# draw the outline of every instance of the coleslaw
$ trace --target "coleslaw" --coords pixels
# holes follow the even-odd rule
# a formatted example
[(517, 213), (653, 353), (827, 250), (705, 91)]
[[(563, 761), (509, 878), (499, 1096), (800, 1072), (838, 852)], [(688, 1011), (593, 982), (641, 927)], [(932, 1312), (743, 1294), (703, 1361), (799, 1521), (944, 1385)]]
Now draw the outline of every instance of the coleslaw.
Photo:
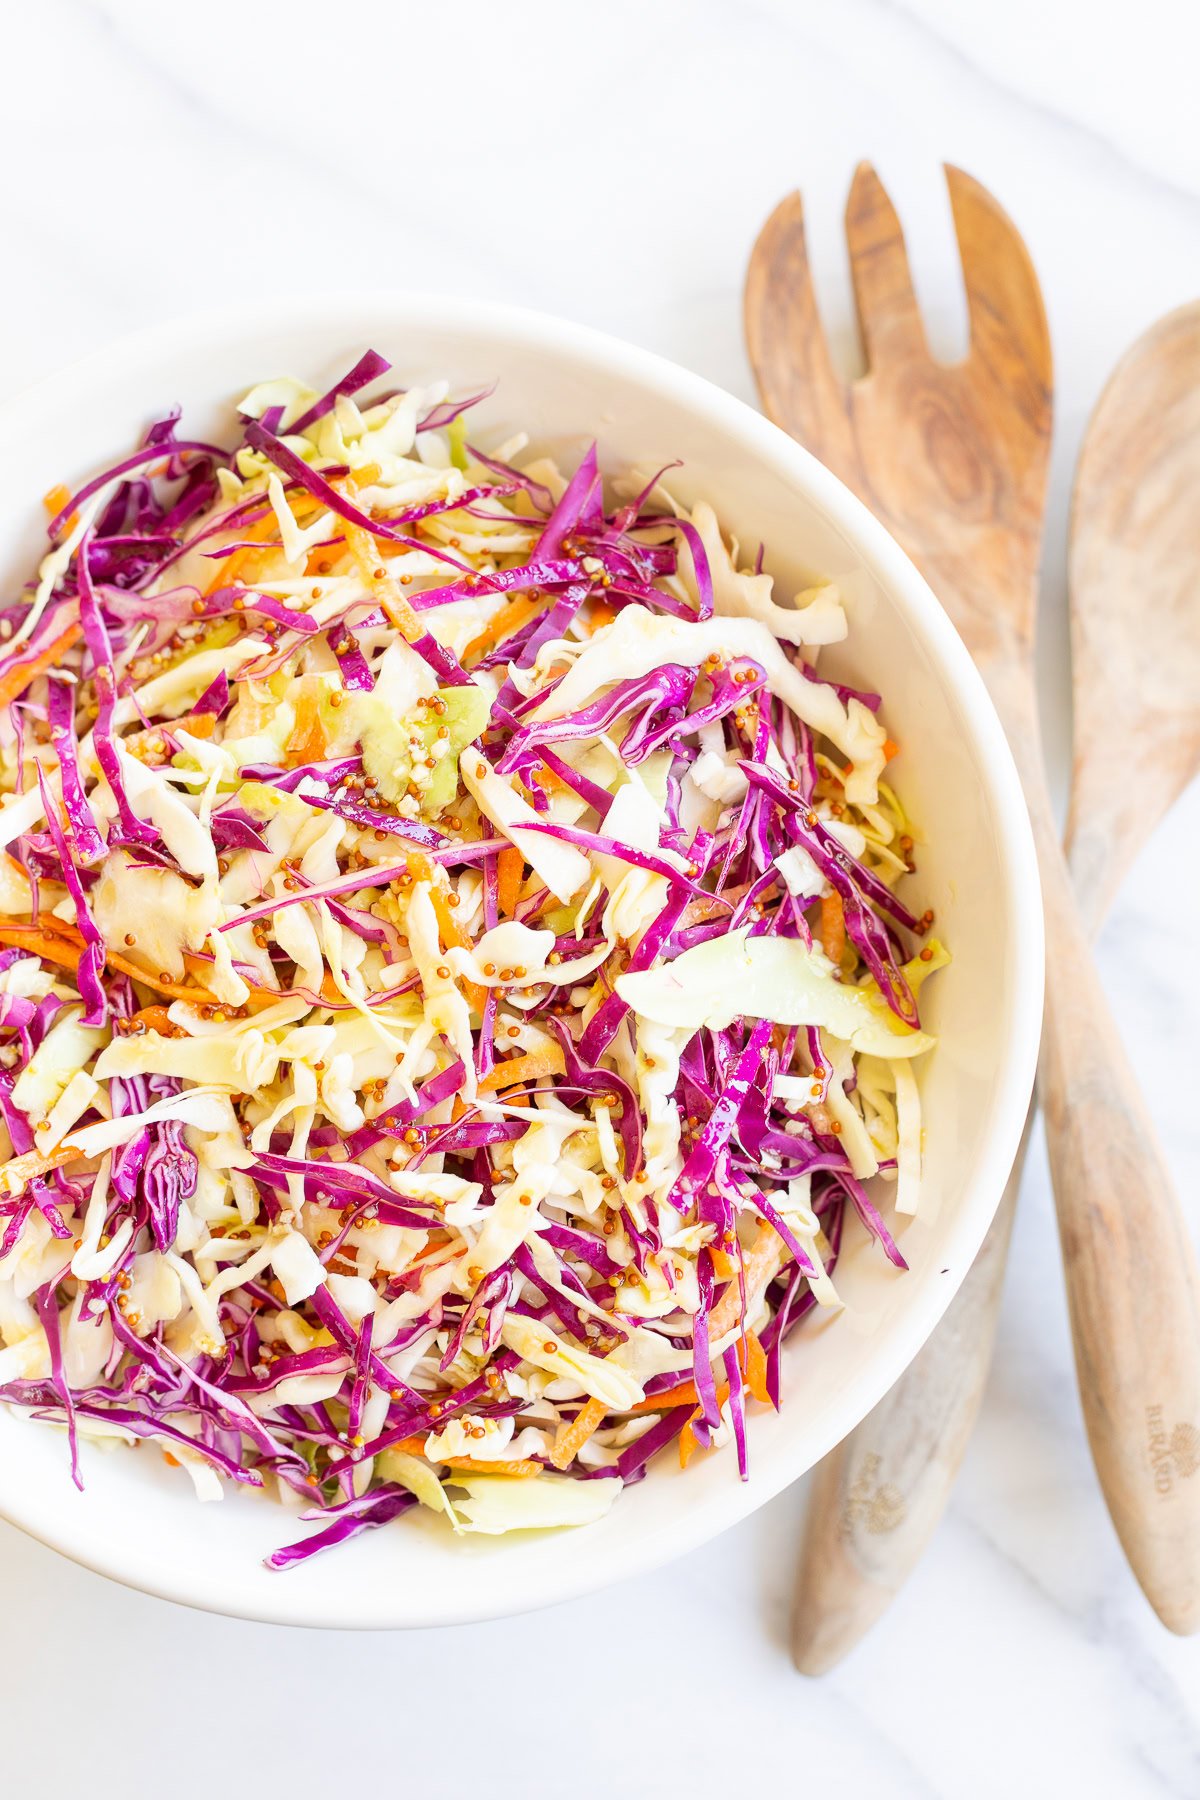
[(66, 1429), (77, 1483), (81, 1439), (153, 1444), (209, 1499), (233, 1485), (269, 1491), (320, 1528), (270, 1558), (281, 1569), (423, 1505), (461, 1532), (588, 1524), (671, 1442), (681, 1459), (728, 1442), (745, 1479), (748, 1407), (780, 1405), (781, 1347), (811, 1309), (839, 1306), (834, 1277), (846, 1219), (856, 1215), (898, 1272), (906, 1266), (892, 1229), (919, 1209), (923, 1126), (914, 1062), (934, 1045), (918, 1013), (921, 984), (949, 958), (896, 891), (914, 866), (914, 830), (885, 774), (892, 755), (876, 696), (819, 675), (818, 652), (848, 632), (837, 588), (821, 583), (782, 606), (706, 504), (681, 505), (664, 470), (603, 475), (594, 445), (568, 476), (518, 436), (485, 452), (467, 438), (475, 395), (389, 386), (386, 360), (371, 351), (328, 393), (273, 379), (246, 395), (231, 446), (184, 438), (169, 414), (132, 454), (79, 489), (48, 495), (50, 550), (0, 619), (0, 1400)]

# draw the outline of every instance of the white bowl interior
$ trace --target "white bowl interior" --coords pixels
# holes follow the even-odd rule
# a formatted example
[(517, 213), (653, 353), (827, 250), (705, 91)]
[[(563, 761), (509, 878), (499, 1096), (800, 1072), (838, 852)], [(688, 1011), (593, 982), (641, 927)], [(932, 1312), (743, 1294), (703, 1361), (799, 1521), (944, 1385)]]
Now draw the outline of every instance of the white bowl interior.
[(363, 1627), (452, 1622), (513, 1612), (592, 1588), (668, 1559), (744, 1515), (810, 1466), (860, 1420), (919, 1350), (960, 1282), (990, 1221), (1015, 1151), (1034, 1070), (1041, 995), (1040, 906), (1028, 827), (1009, 755), (979, 679), (925, 585), (885, 533), (828, 473), (743, 405), (668, 364), (591, 333), (531, 315), (438, 300), (376, 296), (314, 302), (290, 315), (173, 326), (125, 343), (32, 389), (8, 407), (0, 440), (0, 564), (6, 593), (25, 577), (44, 544), (40, 493), (113, 461), (168, 404), (182, 403), (187, 435), (229, 434), (231, 401), (261, 377), (292, 371), (320, 388), (343, 372), (369, 343), (388, 356), (404, 385), (445, 375), (458, 391), (498, 380), (496, 395), (477, 411), (472, 434), (486, 446), (521, 428), (571, 461), (595, 435), (608, 468), (685, 463), (670, 480), (682, 499), (709, 498), (724, 525), (753, 551), (761, 540), (781, 598), (820, 576), (837, 579), (849, 604), (851, 638), (821, 665), (883, 692), (887, 728), (904, 750), (893, 777), (924, 837), (912, 889), (919, 906), (932, 906), (955, 962), (930, 988), (926, 1015), (941, 1043), (921, 1072), (926, 1136), (924, 1216), (897, 1230), (911, 1272), (900, 1276), (854, 1231), (837, 1275), (846, 1312), (807, 1320), (785, 1351), (783, 1410), (750, 1423), (751, 1481), (740, 1485), (732, 1453), (696, 1459), (683, 1478), (670, 1451), (602, 1522), (584, 1531), (456, 1540), (428, 1514), (410, 1518), (283, 1575), (265, 1571), (263, 1556), (304, 1532), (289, 1512), (251, 1497), (200, 1507), (183, 1472), (168, 1469), (155, 1450), (83, 1451), (86, 1494), (70, 1485), (63, 1434), (0, 1411), (0, 1513), (84, 1564), (155, 1593), (233, 1614), (285, 1622)]

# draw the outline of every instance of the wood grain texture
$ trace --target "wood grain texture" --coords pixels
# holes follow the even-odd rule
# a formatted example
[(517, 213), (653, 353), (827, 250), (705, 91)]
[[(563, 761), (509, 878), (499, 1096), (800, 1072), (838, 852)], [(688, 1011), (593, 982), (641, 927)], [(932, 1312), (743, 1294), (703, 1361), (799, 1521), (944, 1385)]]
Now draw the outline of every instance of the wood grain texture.
[[(969, 300), (972, 339), (967, 359), (952, 369), (932, 363), (920, 334), (899, 224), (878, 179), (865, 165), (851, 187), (846, 226), (869, 372), (851, 386), (836, 377), (819, 327), (798, 195), (785, 200), (766, 224), (752, 258), (746, 289), (746, 337), (766, 410), (858, 491), (925, 572), (982, 670), (1008, 732), (1025, 786), (1042, 871), (1050, 968), (1043, 1091), (1085, 1417), (1102, 1486), (1130, 1561), (1160, 1617), (1178, 1631), (1200, 1625), (1200, 1482), (1165, 1485), (1154, 1425), (1189, 1431), (1200, 1373), (1196, 1270), (1169, 1183), (1088, 955), (1045, 788), (1033, 686), (1036, 581), (1051, 425), (1051, 358), (1040, 292), (1024, 244), (992, 196), (959, 170), (946, 170)], [(796, 1649), (802, 1667), (829, 1666), (878, 1613), (916, 1559), (942, 1510), (978, 1408), (999, 1299), (1007, 1230), (1002, 1215), (978, 1281), (901, 1384), (819, 1475), (800, 1580), (807, 1623), (798, 1619)], [(872, 1455), (911, 1523), (867, 1546), (867, 1513), (849, 1498)], [(858, 1582), (857, 1607), (845, 1590)]]
[[(748, 269), (745, 300), (746, 341), (765, 410), (860, 495), (920, 567), (978, 661), (1032, 653), (1038, 568), (1052, 417), (1050, 345), (1038, 283), (1023, 244), (991, 196), (962, 171), (947, 169), (954, 222), (962, 246), (972, 337), (969, 357), (952, 368), (933, 362), (918, 326), (902, 235), (890, 202), (873, 169), (863, 164), (856, 173), (845, 214), (859, 322), (871, 360), (864, 378), (846, 385), (833, 370), (816, 308), (799, 194), (784, 199), (763, 228)], [(983, 253), (1000, 240), (1003, 255)], [(890, 322), (893, 307), (903, 320), (898, 328)]]
[[(968, 284), (973, 356), (955, 369), (934, 364), (925, 344), (899, 221), (875, 172), (865, 164), (857, 172), (847, 204), (846, 235), (868, 374), (849, 386), (835, 376), (816, 309), (799, 194), (785, 200), (766, 224), (751, 259), (746, 288), (746, 334), (765, 409), (857, 491), (923, 570), (975, 654), (1017, 659), (1032, 652), (1039, 553), (1052, 417), (1052, 364), (1040, 291), (1024, 247), (986, 191), (959, 170), (947, 170), (955, 223), (965, 250), (998, 229), (1006, 234), (1006, 259), (970, 257)], [(793, 1656), (802, 1673), (820, 1674), (841, 1660), (884, 1610), (917, 1563), (942, 1516), (981, 1404), (995, 1333), (1025, 1140), (985, 1245), (937, 1332), (892, 1391), (816, 1471), (800, 1559), (793, 1619)]]
[(1024, 1143), (987, 1238), (938, 1329), (906, 1372), (862, 1424), (820, 1463), (814, 1475), (797, 1574), (792, 1621), (792, 1653), (797, 1669), (810, 1677), (826, 1673), (849, 1653), (884, 1612), (918, 1562), (943, 1515), (977, 1417), (989, 1369), (1020, 1178)]
[(1093, 929), (1107, 911), (1128, 862), (1200, 767), (1200, 302), (1166, 316), (1139, 339), (1115, 371), (1092, 416), (1078, 466), (1071, 523), (1070, 548), (1075, 755), (1067, 843), (1076, 893), (1084, 920)]

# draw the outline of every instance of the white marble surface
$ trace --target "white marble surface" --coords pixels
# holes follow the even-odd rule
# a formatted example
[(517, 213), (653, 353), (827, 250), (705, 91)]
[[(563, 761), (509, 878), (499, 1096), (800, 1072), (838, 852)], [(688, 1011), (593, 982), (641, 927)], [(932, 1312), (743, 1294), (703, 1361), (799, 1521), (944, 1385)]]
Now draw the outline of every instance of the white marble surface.
[[(1141, 328), (1200, 289), (1200, 145), (1193, 101), (1200, 27), (1194, 0), (1007, 0), (1002, 8), (961, 0), (612, 0), (554, 5), (212, 0), (204, 7), (42, 0), (6, 15), (0, 390), (136, 325), (219, 301), (320, 286), (405, 283), (522, 301), (613, 329), (752, 396), (740, 335), (740, 275), (757, 226), (785, 188), (805, 187), (830, 320), (847, 317), (837, 217), (854, 160), (877, 159), (909, 225), (920, 288), (941, 348), (961, 342), (962, 318), (938, 159), (957, 160), (992, 186), (1022, 225), (1043, 278), (1058, 358), (1059, 408), (1042, 633), (1045, 733), (1061, 791), (1069, 736), (1063, 560), (1067, 494), (1080, 431), (1109, 367)], [(950, 1514), (918, 1575), (885, 1621), (845, 1667), (820, 1685), (803, 1685), (785, 1657), (786, 1607), (802, 1493), (789, 1492), (714, 1545), (647, 1580), (536, 1618), (408, 1638), (319, 1638), (190, 1614), (112, 1587), (0, 1526), (0, 1783), (11, 1793), (206, 1796), (250, 1772), (280, 1794), (377, 1772), (411, 1791), (718, 1796), (736, 1785), (786, 1793), (825, 1779), (850, 1797), (1193, 1796), (1200, 1791), (1200, 1644), (1170, 1640), (1139, 1599), (1094, 1485), (1076, 1401), (1045, 1162), (1033, 1146), (992, 1383)], [(1103, 938), (1102, 970), (1145, 1077), (1176, 1180), (1194, 1199), (1200, 1120), (1195, 1102), (1200, 795), (1194, 788), (1141, 859)]]

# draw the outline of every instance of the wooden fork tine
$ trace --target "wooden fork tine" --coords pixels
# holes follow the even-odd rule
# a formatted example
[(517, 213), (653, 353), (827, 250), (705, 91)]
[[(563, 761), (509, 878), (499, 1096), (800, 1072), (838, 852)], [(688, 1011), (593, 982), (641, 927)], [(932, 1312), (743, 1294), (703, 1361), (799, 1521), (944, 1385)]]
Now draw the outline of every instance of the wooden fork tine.
[(864, 160), (855, 171), (845, 211), (845, 228), (857, 313), (868, 368), (886, 358), (890, 363), (929, 358), (925, 335), (913, 287), (903, 233), (895, 209), (874, 167)]
[(1039, 284), (1026, 245), (1008, 215), (988, 190), (958, 167), (944, 165), (967, 297), (972, 349), (1002, 360), (1005, 384), (1021, 383), (1016, 396), (1028, 417), (1043, 419), (1049, 430), (1053, 369), (1049, 331)]
[(767, 416), (804, 444), (853, 486), (855, 465), (845, 386), (834, 370), (819, 317), (807, 247), (802, 199), (795, 191), (779, 203), (762, 228), (751, 255), (744, 294), (744, 316), (748, 352)]

